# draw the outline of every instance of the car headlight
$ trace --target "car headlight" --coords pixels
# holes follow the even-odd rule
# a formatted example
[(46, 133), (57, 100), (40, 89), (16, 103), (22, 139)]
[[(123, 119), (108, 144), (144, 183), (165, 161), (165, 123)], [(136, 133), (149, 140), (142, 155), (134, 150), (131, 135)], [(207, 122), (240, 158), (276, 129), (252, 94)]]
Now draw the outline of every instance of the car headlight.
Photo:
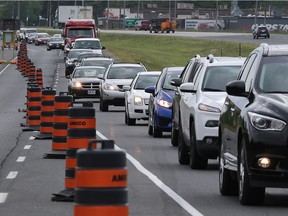
[(80, 82), (76, 81), (72, 81), (72, 87), (77, 88), (81, 88), (82, 86)]
[(72, 65), (74, 63), (71, 61), (67, 61), (68, 66), (69, 65)]
[(283, 130), (286, 125), (286, 124), (284, 121), (274, 118), (266, 116), (251, 112), (248, 112), (248, 115), (251, 123), (256, 129), (261, 130), (281, 131)]
[(158, 105), (163, 107), (168, 108), (172, 107), (172, 103), (161, 99), (157, 99), (157, 103)]
[(215, 107), (210, 106), (205, 104), (200, 103), (198, 106), (198, 109), (202, 111), (211, 112), (213, 112), (220, 113), (220, 109), (219, 109)]
[(134, 105), (137, 106), (141, 106), (143, 103), (143, 99), (141, 97), (137, 96), (135, 96), (134, 99)]
[(118, 90), (118, 87), (112, 84), (104, 84), (103, 88), (107, 90), (114, 91)]

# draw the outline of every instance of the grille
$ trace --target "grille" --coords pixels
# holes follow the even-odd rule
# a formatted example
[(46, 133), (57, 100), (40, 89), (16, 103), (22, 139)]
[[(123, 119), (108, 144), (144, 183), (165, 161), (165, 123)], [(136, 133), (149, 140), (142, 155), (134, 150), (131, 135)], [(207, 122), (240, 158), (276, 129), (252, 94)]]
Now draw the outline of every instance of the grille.
[(123, 89), (123, 85), (117, 85), (119, 89)]
[(82, 84), (82, 88), (85, 89), (97, 89), (98, 91), (99, 87), (99, 83), (80, 83)]

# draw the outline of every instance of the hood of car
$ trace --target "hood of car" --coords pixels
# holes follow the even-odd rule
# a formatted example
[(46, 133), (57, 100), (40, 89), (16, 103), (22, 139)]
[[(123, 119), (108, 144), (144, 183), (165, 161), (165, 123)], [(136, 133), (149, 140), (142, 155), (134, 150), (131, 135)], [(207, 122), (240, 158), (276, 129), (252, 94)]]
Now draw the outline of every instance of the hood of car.
[(288, 94), (261, 94), (254, 100), (256, 100), (255, 103), (254, 110), (250, 110), (253, 111), (264, 113), (271, 113), (271, 115), (275, 116), (275, 115), (280, 117), (278, 118), (287, 119), (288, 119)]
[(216, 107), (220, 109), (221, 109), (225, 101), (227, 94), (226, 92), (202, 92), (201, 98), (199, 102), (210, 106)]
[(106, 83), (109, 83), (117, 85), (130, 85), (132, 81), (132, 79), (108, 79), (107, 78)]
[(166, 101), (171, 102), (173, 101), (174, 93), (174, 91), (164, 91), (162, 88), (159, 92), (158, 96), (156, 96), (160, 99), (162, 99)]
[(133, 89), (132, 91), (131, 89), (131, 94), (132, 92), (134, 96), (141, 96), (143, 98), (149, 98), (150, 96), (150, 94), (145, 92), (145, 90), (137, 90)]

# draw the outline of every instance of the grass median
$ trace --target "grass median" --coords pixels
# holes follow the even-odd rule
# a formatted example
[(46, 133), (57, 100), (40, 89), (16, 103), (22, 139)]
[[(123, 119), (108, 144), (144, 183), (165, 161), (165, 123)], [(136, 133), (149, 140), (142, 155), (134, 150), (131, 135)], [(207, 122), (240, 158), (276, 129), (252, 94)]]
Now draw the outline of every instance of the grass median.
[(176, 66), (185, 66), (188, 61), (196, 54), (202, 56), (206, 56), (211, 53), (215, 56), (238, 56), (240, 55), (247, 58), (248, 54), (258, 46), (254, 44), (230, 42), (221, 41), (205, 40), (189, 38), (160, 36), (151, 36), (147, 31), (147, 35), (136, 35), (120, 34), (102, 33), (100, 38), (102, 45), (106, 47), (107, 51), (113, 53), (120, 61), (135, 62), (140, 62), (144, 64), (148, 70), (161, 70), (165, 67)]

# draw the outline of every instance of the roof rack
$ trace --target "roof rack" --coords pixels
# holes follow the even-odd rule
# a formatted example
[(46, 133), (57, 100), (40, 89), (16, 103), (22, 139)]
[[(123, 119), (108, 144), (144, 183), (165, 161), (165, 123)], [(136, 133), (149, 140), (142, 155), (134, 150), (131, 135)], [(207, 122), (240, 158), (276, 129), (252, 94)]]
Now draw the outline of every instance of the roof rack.
[(207, 57), (207, 60), (209, 60), (209, 63), (213, 63), (214, 62), (214, 58), (213, 54), (209, 54)]
[(266, 43), (261, 43), (260, 46), (261, 47), (263, 48), (263, 56), (267, 56), (268, 54), (269, 49), (268, 46), (270, 46)]

